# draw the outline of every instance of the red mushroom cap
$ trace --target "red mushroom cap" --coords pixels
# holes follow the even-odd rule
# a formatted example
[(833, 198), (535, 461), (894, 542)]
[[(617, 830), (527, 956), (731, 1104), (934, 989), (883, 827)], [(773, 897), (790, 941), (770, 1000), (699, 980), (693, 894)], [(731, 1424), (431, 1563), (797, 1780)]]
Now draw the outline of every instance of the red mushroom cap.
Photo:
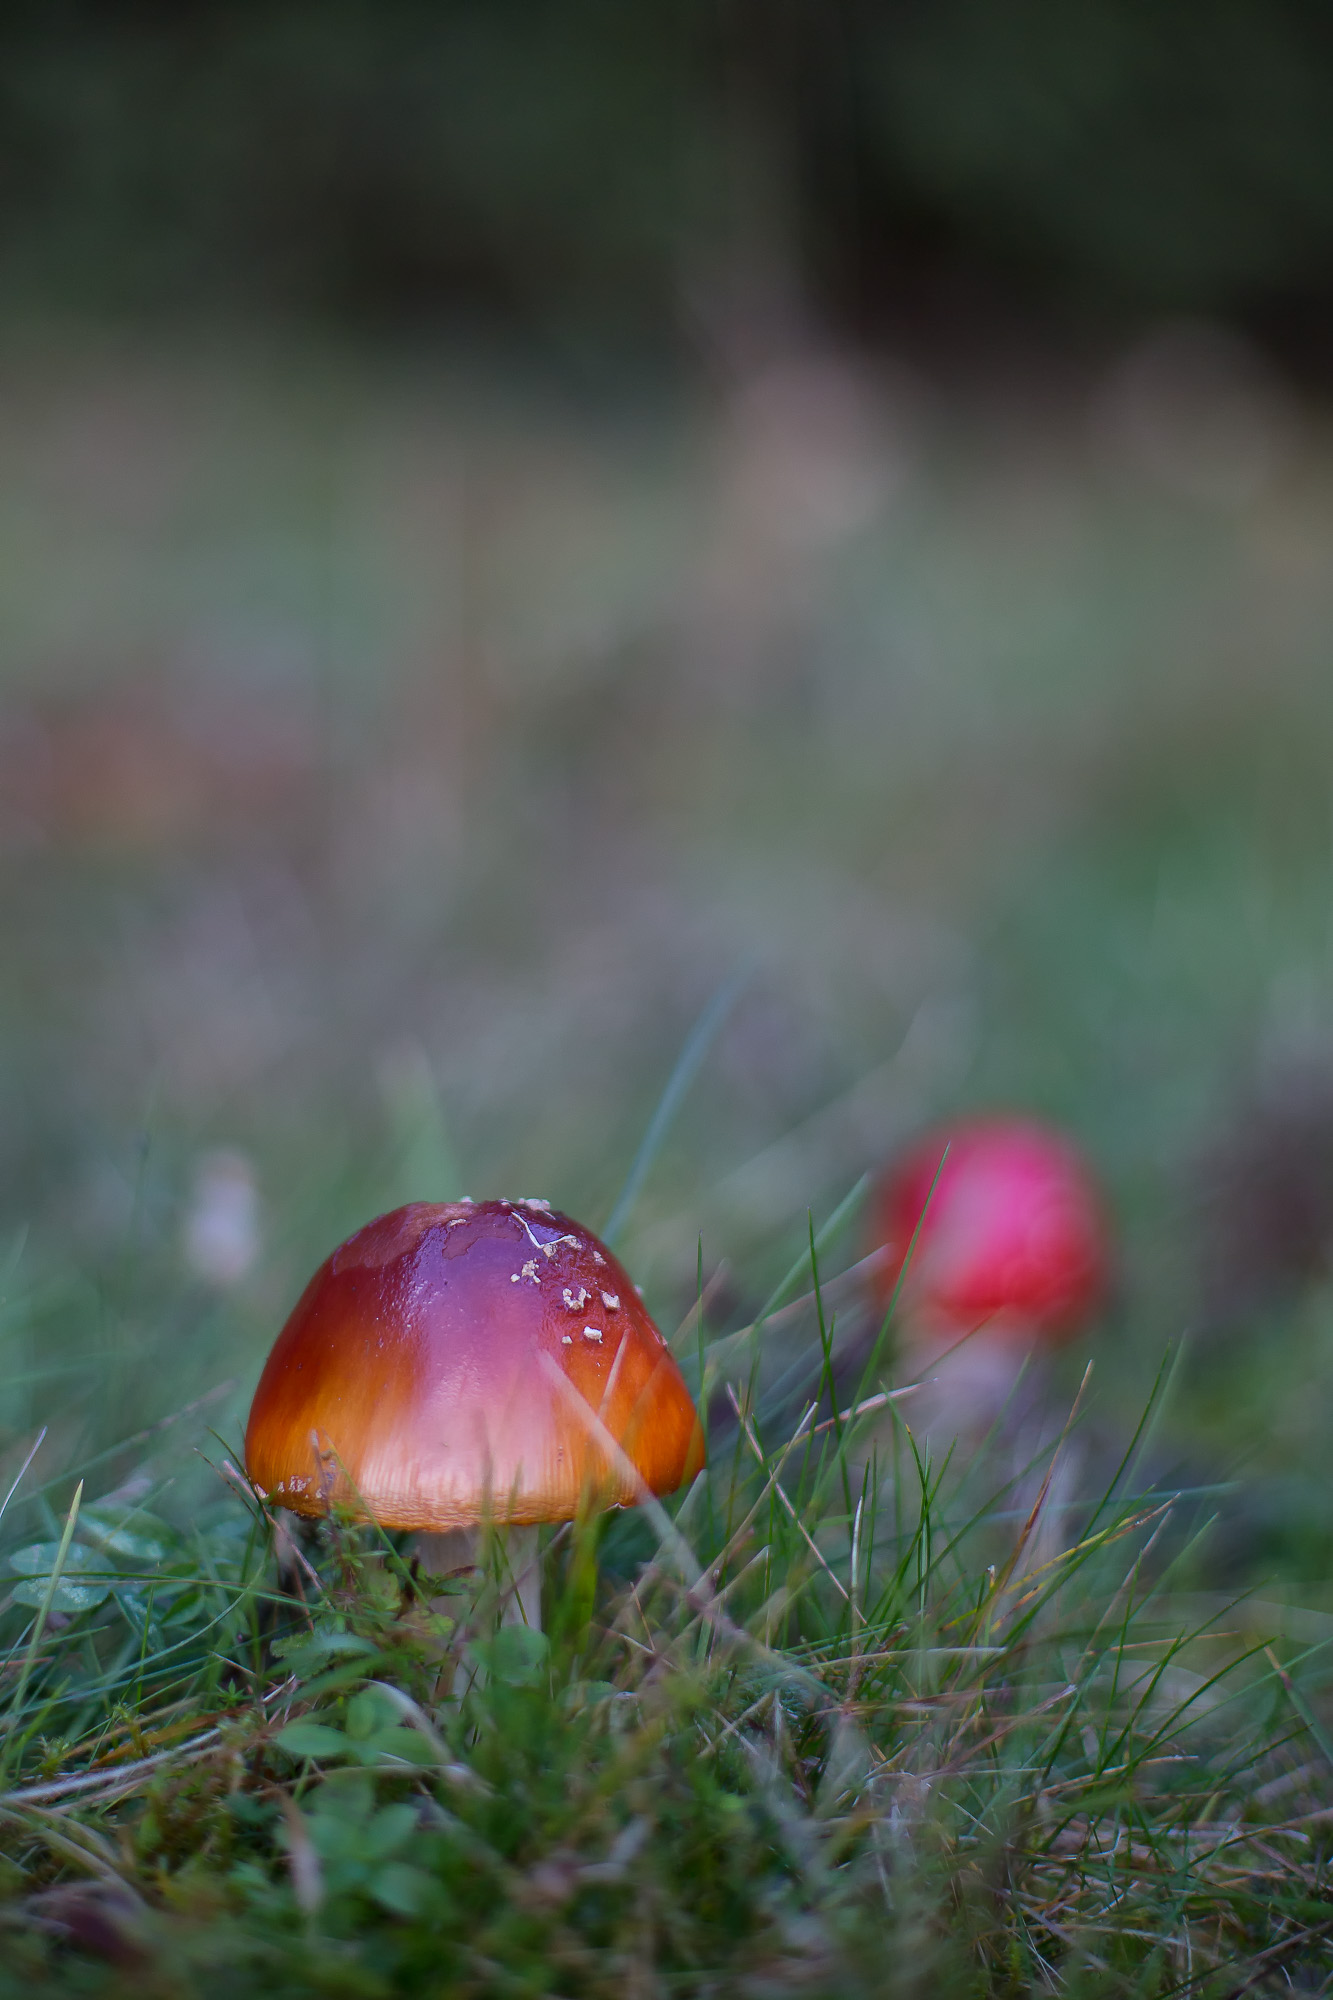
[(675, 1361), (619, 1261), (591, 1233), (543, 1202), (411, 1204), (368, 1223), (336, 1250), (311, 1280), (274, 1345), (256, 1391), (246, 1432), (246, 1467), (257, 1488), (293, 1512), (320, 1516), (334, 1503), (393, 1528), (442, 1529), (480, 1522), (527, 1524), (571, 1518), (588, 1498), (609, 1507), (674, 1490), (703, 1465), (704, 1447), (698, 1416)]
[(990, 1118), (938, 1129), (914, 1144), (887, 1172), (875, 1198), (874, 1219), (878, 1240), (890, 1252), (877, 1279), (885, 1306), (893, 1293), (919, 1221), (921, 1226), (902, 1285), (898, 1303), (911, 1333), (954, 1340), (983, 1328), (1011, 1340), (1066, 1339), (1092, 1316), (1106, 1293), (1109, 1270), (1109, 1232), (1103, 1202), (1088, 1167), (1068, 1138), (1032, 1119)]

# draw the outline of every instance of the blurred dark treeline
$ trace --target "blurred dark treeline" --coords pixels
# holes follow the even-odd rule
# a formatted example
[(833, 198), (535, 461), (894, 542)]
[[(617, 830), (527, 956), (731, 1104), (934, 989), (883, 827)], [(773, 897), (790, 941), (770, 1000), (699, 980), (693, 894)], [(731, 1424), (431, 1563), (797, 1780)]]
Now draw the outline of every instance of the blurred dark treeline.
[(517, 319), (671, 330), (734, 281), (786, 284), (827, 314), (869, 328), (905, 314), (1016, 308), (1078, 320), (1165, 309), (1224, 313), (1316, 350), (1333, 313), (1333, 9), (1316, 0), (656, 0), (451, 0), (48, 0), (0, 12), (0, 282), (7, 300), (102, 310), (286, 309), (391, 318), (470, 308)]

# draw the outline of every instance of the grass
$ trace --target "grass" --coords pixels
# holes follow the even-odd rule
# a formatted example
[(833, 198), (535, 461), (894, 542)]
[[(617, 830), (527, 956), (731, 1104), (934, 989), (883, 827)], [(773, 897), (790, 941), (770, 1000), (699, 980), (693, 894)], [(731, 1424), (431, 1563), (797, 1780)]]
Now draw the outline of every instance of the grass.
[(1029, 1465), (1006, 1460), (1004, 1419), (962, 1472), (917, 1444), (878, 1342), (852, 1379), (827, 1329), (813, 1230), (804, 1308), (819, 1329), (800, 1380), (762, 1387), (762, 1327), (716, 1339), (703, 1309), (679, 1338), (714, 1420), (710, 1467), (678, 1501), (548, 1531), (544, 1553), (544, 1632), (498, 1623), (503, 1567), (494, 1548), (471, 1583), (423, 1579), (402, 1540), (336, 1520), (293, 1530), (258, 1506), (219, 1439), (208, 1445), (214, 1496), (183, 1523), (164, 1503), (160, 1468), (104, 1494), (89, 1467), (56, 1517), (29, 1472), (6, 1502), (8, 1591), (2, 1613), (0, 1994), (337, 1995), (1199, 1994), (1325, 1990), (1333, 1965), (1326, 1828), (1333, 1805), (1333, 1750), (1310, 1703), (1308, 1653), (1253, 1637), (1179, 1596), (1201, 1523), (1190, 1499), (1135, 1491), (1136, 1439), (1101, 1497), (1074, 1504), (1060, 1474), (1079, 1416)]

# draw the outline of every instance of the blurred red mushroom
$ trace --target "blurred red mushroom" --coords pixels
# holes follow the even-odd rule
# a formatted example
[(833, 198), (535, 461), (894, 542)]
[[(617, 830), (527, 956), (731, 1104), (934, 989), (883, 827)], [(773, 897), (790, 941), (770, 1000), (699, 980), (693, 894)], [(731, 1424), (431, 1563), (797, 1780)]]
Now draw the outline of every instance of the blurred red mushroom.
[(1022, 1355), (1037, 1344), (1064, 1341), (1088, 1323), (1105, 1297), (1109, 1281), (1110, 1243), (1106, 1210), (1089, 1167), (1068, 1137), (1033, 1119), (996, 1116), (940, 1127), (916, 1142), (887, 1171), (877, 1192), (873, 1211), (876, 1240), (887, 1252), (877, 1274), (880, 1304), (886, 1309), (897, 1288), (899, 1328), (914, 1362), (927, 1364), (961, 1342), (986, 1357)]
[(417, 1546), (427, 1569), (457, 1568), (472, 1560), (482, 1523), (505, 1531), (516, 1606), (526, 1623), (541, 1622), (536, 1567), (536, 1524), (570, 1519), (584, 1507), (633, 1505), (647, 1491), (666, 1494), (692, 1476), (704, 1462), (699, 1418), (674, 1359), (619, 1261), (590, 1232), (540, 1201), (463, 1203), (413, 1204), (378, 1218), (350, 1237), (315, 1274), (275, 1343), (256, 1390), (246, 1434), (246, 1469), (260, 1492), (299, 1514), (318, 1517), (334, 1506), (387, 1527), (425, 1530)]

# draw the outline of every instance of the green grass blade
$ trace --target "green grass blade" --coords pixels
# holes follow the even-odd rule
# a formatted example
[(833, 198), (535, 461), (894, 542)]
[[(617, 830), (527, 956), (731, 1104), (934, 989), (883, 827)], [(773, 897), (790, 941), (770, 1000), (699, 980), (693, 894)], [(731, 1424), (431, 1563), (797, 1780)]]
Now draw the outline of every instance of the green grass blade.
[(732, 976), (715, 992), (691, 1029), (644, 1134), (608, 1220), (601, 1233), (604, 1241), (613, 1247), (625, 1225), (665, 1139), (720, 1030), (749, 979), (748, 966)]
[(0, 1762), (8, 1766), (10, 1745), (15, 1741), (14, 1732), (21, 1722), (25, 1697), (41, 1640), (67, 1559), (79, 1513), (83, 1490), (82, 1480), (76, 1488), (70, 1507), (54, 1564), (35, 1620), (10, 1707), (9, 1743)]

